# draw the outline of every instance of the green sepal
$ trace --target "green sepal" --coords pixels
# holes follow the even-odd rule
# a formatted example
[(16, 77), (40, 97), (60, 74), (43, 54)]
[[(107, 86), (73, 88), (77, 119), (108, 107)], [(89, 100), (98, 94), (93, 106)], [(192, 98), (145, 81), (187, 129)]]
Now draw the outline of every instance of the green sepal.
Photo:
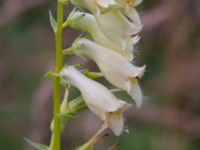
[[(87, 107), (87, 106), (82, 97), (83, 96), (80, 96), (72, 100), (67, 104), (66, 109), (62, 109), (62, 111), (59, 115), (61, 119), (61, 131), (64, 131), (64, 129), (66, 125), (66, 124), (70, 119), (74, 119), (76, 116), (73, 115), (76, 114), (80, 112), (82, 110), (86, 109)], [(53, 123), (51, 123), (51, 130), (53, 130)]]
[(64, 110), (61, 115), (66, 117), (66, 115), (72, 115), (77, 113), (86, 108), (87, 108), (87, 106), (82, 97), (83, 96), (80, 96), (70, 101), (65, 112)]
[[(85, 16), (84, 13), (78, 16), (75, 17), (77, 18), (72, 18), (72, 17), (77, 10), (77, 8), (74, 8), (70, 13), (68, 17), (67, 16), (67, 20), (63, 23), (62, 27), (63, 25), (63, 29), (64, 28), (68, 26), (70, 27), (77, 26), (78, 26), (77, 23), (78, 22)], [(77, 27), (77, 30), (84, 31), (84, 30), (80, 25), (78, 29)]]
[(63, 55), (70, 55), (74, 54), (74, 50), (73, 47), (68, 48), (63, 50)]
[(48, 146), (41, 144), (33, 142), (26, 138), (23, 139), (35, 148), (35, 149), (40, 150), (50, 150), (50, 148)]
[(57, 29), (57, 23), (52, 14), (50, 10), (49, 11), (50, 23), (52, 28), (55, 33), (56, 33)]
[(57, 78), (61, 76), (57, 73), (54, 73), (50, 71), (48, 72), (43, 76), (51, 80), (55, 80), (53, 79)]
[(66, 83), (65, 81), (61, 79), (60, 84), (62, 86), (66, 88), (70, 88), (70, 84)]
[(68, 115), (61, 114), (60, 118), (61, 116), (61, 131), (63, 132), (65, 127), (67, 123), (70, 119), (74, 119), (78, 117), (73, 115), (67, 114)]
[(82, 110), (87, 108), (87, 106), (84, 101), (82, 97), (80, 96), (78, 97), (73, 100), (72, 100), (68, 103), (68, 107), (67, 107), (66, 111), (61, 112), (61, 128), (62, 132), (64, 130), (65, 126), (69, 119), (74, 119), (76, 116), (73, 115), (76, 114), (80, 112)]
[(86, 76), (91, 79), (95, 79), (98, 78), (103, 77), (103, 74), (100, 72), (88, 72), (90, 71), (86, 69), (81, 72)]
[[(77, 56), (76, 50), (78, 50), (80, 46), (80, 45), (77, 44), (77, 42), (82, 36), (83, 35), (79, 35), (74, 41), (72, 44), (72, 46), (68, 48), (63, 50), (62, 53), (63, 51), (63, 55), (69, 55), (76, 54)], [(80, 57), (81, 57), (81, 56), (80, 55)]]

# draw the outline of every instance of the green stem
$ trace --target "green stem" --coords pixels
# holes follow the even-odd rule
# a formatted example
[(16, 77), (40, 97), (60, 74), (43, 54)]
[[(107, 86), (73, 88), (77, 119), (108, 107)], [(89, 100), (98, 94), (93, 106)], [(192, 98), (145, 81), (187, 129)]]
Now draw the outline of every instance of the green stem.
[[(53, 105), (54, 109), (53, 113), (54, 127), (52, 133), (51, 146), (50, 144), (51, 150), (60, 150), (61, 136), (61, 122), (59, 114), (60, 114), (60, 100), (61, 102), (60, 95), (60, 88), (61, 90), (60, 84), (60, 80), (59, 78), (55, 78), (53, 84), (53, 95), (54, 101)], [(57, 6), (57, 23), (56, 40), (56, 58), (55, 73), (59, 73), (62, 68), (63, 61), (62, 44), (62, 31), (63, 13), (63, 4), (58, 1)]]

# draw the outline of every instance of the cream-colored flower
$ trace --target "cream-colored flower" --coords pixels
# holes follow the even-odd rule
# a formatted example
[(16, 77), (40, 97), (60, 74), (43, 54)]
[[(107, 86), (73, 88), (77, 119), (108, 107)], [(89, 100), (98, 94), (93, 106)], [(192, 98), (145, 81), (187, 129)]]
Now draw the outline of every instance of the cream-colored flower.
[(65, 81), (71, 84), (79, 89), (86, 103), (92, 112), (93, 112), (103, 120), (113, 131), (117, 136), (120, 135), (123, 129), (124, 120), (123, 117), (123, 112), (131, 106), (131, 105), (127, 103), (124, 101), (119, 100), (105, 87), (99, 83), (90, 79), (86, 77), (78, 71), (78, 70), (71, 66), (63, 68), (63, 69), (60, 74), (61, 74), (61, 78)]
[(141, 30), (141, 26), (137, 26), (133, 23), (128, 20), (121, 12), (116, 10), (117, 9), (113, 9), (109, 11), (96, 17), (97, 22), (100, 29), (109, 40), (116, 44), (122, 49), (126, 49), (127, 43), (127, 41), (132, 39), (132, 36), (136, 34)]
[[(124, 43), (125, 46), (120, 45), (118, 42), (115, 43), (109, 40), (100, 29), (98, 25), (94, 16), (88, 13), (77, 11), (73, 12), (72, 12), (68, 18), (67, 23), (68, 21), (68, 26), (72, 27), (73, 28), (78, 29), (82, 31), (86, 31), (86, 32), (90, 33), (90, 34), (92, 38), (95, 42), (100, 44), (106, 47), (116, 51), (129, 60), (132, 60), (133, 56), (133, 51), (134, 45), (138, 42), (137, 38), (135, 38), (130, 37), (125, 39), (127, 39)], [(118, 24), (114, 25), (117, 26)], [(118, 34), (120, 34), (119, 32)]]
[[(117, 11), (122, 17), (118, 18), (119, 22), (114, 22), (115, 25), (120, 22), (124, 20), (126, 20), (126, 18), (124, 15), (124, 14), (129, 17), (132, 22), (137, 28), (137, 30), (134, 29), (134, 34), (139, 32), (141, 30), (142, 26), (139, 16), (137, 12), (134, 7), (135, 6), (136, 6), (142, 2), (142, 0), (116, 0), (116, 2), (113, 0), (90, 0), (92, 1), (84, 0), (71, 0), (73, 4), (79, 7), (85, 8), (86, 9), (93, 13), (96, 16), (103, 15), (105, 13), (109, 13), (111, 10), (111, 14), (112, 14), (108, 19), (107, 21), (113, 18), (114, 17), (113, 10)], [(111, 27), (110, 29), (112, 29)]]
[(129, 9), (128, 9), (125, 11), (124, 12), (125, 15), (129, 17), (129, 18), (133, 23), (136, 27), (137, 25), (137, 28), (142, 29), (143, 26), (141, 22), (140, 17), (138, 13), (135, 8), (131, 8)]
[(115, 5), (118, 10), (119, 10), (128, 17), (129, 17), (129, 18), (137, 27), (141, 29), (142, 27), (141, 21), (138, 13), (134, 7), (135, 6), (139, 5), (142, 1), (143, 0), (116, 0), (116, 5)]
[(72, 46), (75, 51), (76, 54), (93, 60), (96, 63), (103, 74), (108, 81), (115, 86), (124, 90), (133, 98), (136, 102), (137, 107), (140, 107), (142, 103), (142, 92), (138, 83), (138, 78), (142, 78), (140, 77), (144, 74), (145, 66), (141, 67), (137, 67), (132, 64), (122, 56), (115, 52), (96, 43), (84, 38), (83, 38), (76, 40), (76, 42)]
[[(80, 7), (82, 7), (89, 10), (89, 11), (93, 13), (96, 18), (98, 26), (100, 29), (108, 39), (114, 43), (119, 47), (122, 49), (127, 49), (126, 46), (131, 44), (127, 43), (127, 42), (131, 41), (133, 35), (134, 35), (141, 31), (142, 27), (141, 22), (139, 16), (137, 12), (133, 7), (129, 6), (127, 2), (124, 4), (128, 5), (125, 8), (119, 4), (119, 9), (117, 5), (115, 6), (117, 7), (110, 7), (101, 13), (101, 9), (98, 7), (97, 2), (94, 2), (95, 0), (89, 2), (86, 0), (71, 0), (75, 3), (74, 4)], [(129, 16), (130, 20), (127, 18)]]

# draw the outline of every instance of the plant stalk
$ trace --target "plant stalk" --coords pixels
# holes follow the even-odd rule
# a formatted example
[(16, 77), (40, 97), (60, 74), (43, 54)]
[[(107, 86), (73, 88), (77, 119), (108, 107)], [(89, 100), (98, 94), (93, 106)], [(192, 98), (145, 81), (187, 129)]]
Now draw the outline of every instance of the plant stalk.
[[(60, 105), (61, 101), (60, 94), (61, 89), (60, 82), (60, 77), (59, 79), (58, 77), (54, 79), (53, 84), (53, 113), (54, 127), (52, 133), (50, 148), (50, 150), (60, 150), (61, 146), (61, 120), (59, 115), (60, 113)], [(56, 38), (56, 58), (55, 73), (59, 73), (61, 71), (63, 62), (62, 43), (62, 33), (63, 27), (62, 29), (63, 17), (63, 4), (58, 1), (57, 4), (57, 30), (55, 34)]]

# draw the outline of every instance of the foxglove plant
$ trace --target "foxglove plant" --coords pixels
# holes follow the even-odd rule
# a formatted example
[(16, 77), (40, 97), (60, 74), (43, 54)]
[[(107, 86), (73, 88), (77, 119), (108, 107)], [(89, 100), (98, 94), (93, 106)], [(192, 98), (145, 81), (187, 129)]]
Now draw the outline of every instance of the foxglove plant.
[[(54, 100), (53, 117), (51, 125), (52, 136), (51, 141), (49, 146), (34, 143), (26, 140), (36, 148), (42, 150), (60, 150), (61, 134), (68, 121), (76, 114), (82, 110), (88, 108), (102, 120), (103, 124), (97, 133), (87, 142), (83, 145), (77, 148), (77, 150), (93, 150), (95, 143), (100, 140), (103, 132), (106, 128), (111, 128), (115, 135), (118, 136), (124, 131), (128, 131), (124, 127), (124, 118), (123, 112), (132, 106), (124, 100), (120, 100), (113, 94), (111, 90), (94, 80), (96, 78), (103, 77), (115, 87), (123, 91), (127, 92), (136, 103), (137, 108), (142, 106), (142, 91), (139, 85), (139, 80), (145, 72), (145, 66), (139, 67), (131, 63), (134, 58), (135, 45), (139, 40), (138, 34), (142, 28), (142, 27), (138, 13), (134, 7), (141, 3), (142, 0), (62, 0), (58, 0), (57, 5), (57, 22), (50, 12), (50, 21), (56, 38), (56, 59), (55, 70), (46, 74), (49, 78), (53, 80), (53, 96)], [(72, 54), (85, 59), (89, 59), (95, 62), (101, 72), (90, 72), (86, 69), (78, 70), (75, 66), (69, 65), (63, 66), (63, 59), (64, 55), (72, 55)], [(62, 44), (62, 33), (64, 28), (68, 27), (79, 30), (86, 33), (87, 37), (80, 37), (75, 40), (70, 48), (63, 49)], [(64, 6), (68, 4), (70, 1), (76, 8), (70, 14), (64, 22), (63, 17)], [(70, 86), (75, 86), (80, 92), (82, 94), (73, 100), (69, 100), (68, 96)], [(65, 95), (61, 104), (61, 87), (63, 84), (66, 89)], [(86, 10), (90, 12), (84, 12), (83, 10)]]

